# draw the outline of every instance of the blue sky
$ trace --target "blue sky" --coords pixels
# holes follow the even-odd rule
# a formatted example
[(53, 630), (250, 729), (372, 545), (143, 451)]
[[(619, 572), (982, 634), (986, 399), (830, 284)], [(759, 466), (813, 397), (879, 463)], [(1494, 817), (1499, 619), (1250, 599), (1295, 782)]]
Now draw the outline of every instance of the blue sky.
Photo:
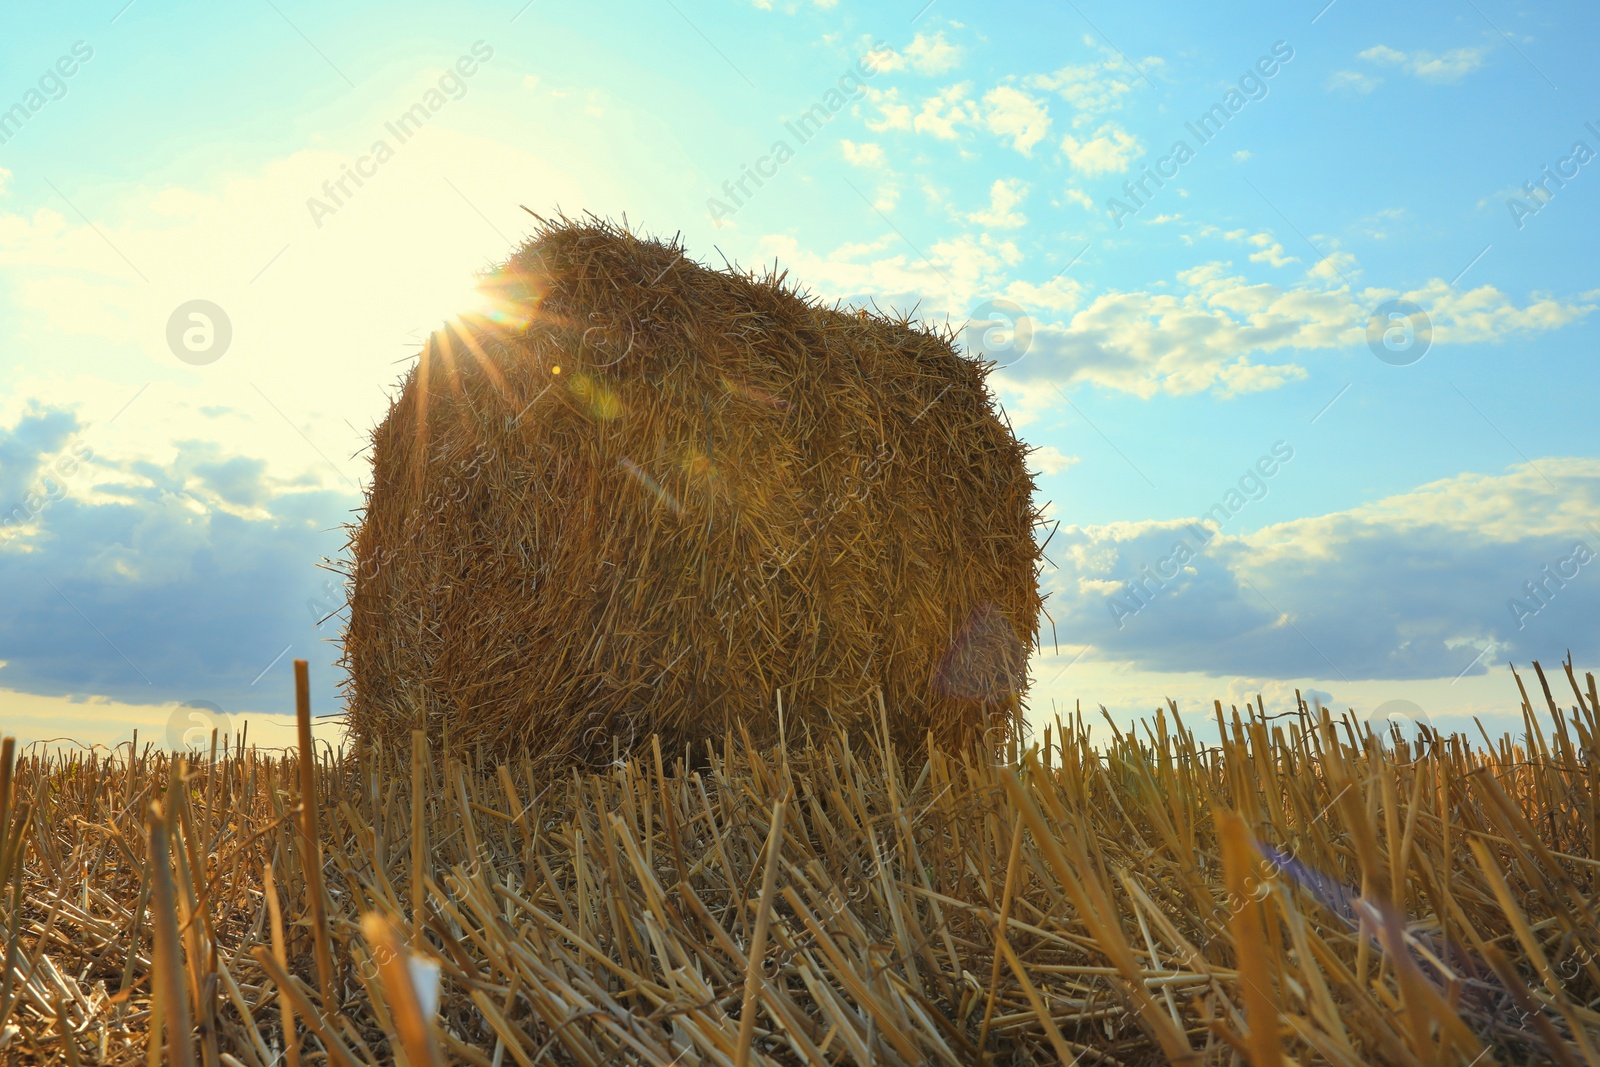
[[(236, 716), (284, 710), (292, 658), (311, 658), (319, 710), (337, 709), (337, 580), (317, 564), (338, 554), (360, 502), (364, 441), (421, 338), (470, 299), (472, 272), (507, 256), (537, 213), (593, 211), (684, 242), (705, 263), (777, 264), (820, 296), (911, 308), (1003, 362), (991, 383), (1034, 456), (1052, 523), (1045, 646), (1034, 664), (1036, 720), (1079, 700), (1128, 718), (1169, 697), (1201, 710), (1259, 693), (1281, 707), (1297, 686), (1363, 712), (1405, 698), (1452, 727), (1514, 704), (1506, 660), (1596, 662), (1600, 473), (1591, 427), (1600, 286), (1600, 76), (1590, 58), (1600, 12), (1572, 3), (1526, 8), (1491, 0), (1415, 5), (1037, 5), (660, 2), (589, 6), (530, 3), (327, 7), (283, 0), (234, 6), (118, 2), (0, 14), (0, 654), (0, 701), (14, 733), (117, 739), (137, 726), (160, 733), (180, 702), (207, 701)], [(198, 299), (222, 309), (232, 333), (211, 362), (179, 360), (167, 337), (174, 310)], [(403, 139), (389, 128), (407, 113), (423, 116)]]

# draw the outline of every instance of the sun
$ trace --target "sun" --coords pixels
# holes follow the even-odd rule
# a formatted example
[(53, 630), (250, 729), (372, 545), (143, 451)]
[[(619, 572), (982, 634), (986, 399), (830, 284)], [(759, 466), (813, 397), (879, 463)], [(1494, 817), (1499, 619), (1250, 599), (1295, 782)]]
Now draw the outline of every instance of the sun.
[(495, 301), (485, 285), (483, 276), (475, 274), (465, 274), (443, 282), (438, 291), (436, 305), (441, 320), (469, 322), (478, 319), (491, 317)]
[(490, 323), (513, 330), (525, 328), (532, 315), (536, 301), (526, 286), (497, 272), (464, 273), (440, 279), (434, 300), (430, 301), (430, 316), (442, 325), (479, 327)]

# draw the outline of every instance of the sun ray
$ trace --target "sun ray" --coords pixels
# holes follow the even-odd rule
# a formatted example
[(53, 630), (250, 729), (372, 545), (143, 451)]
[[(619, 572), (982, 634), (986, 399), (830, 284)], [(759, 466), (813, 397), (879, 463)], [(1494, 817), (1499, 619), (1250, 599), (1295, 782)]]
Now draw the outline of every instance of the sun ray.
[(428, 444), (428, 407), (432, 343), (432, 338), (425, 344), (419, 356), (417, 371), (417, 397), (414, 432), (414, 451), (413, 461), (416, 496), (414, 506), (421, 507), (425, 489), (426, 460)]
[(475, 359), (496, 390), (502, 398), (509, 399), (509, 387), (498, 365), (488, 356), (474, 336), (474, 330), (470, 324), (457, 320), (459, 327), (457, 331), (464, 346)]
[(444, 368), (447, 382), (455, 398), (461, 399), (465, 396), (452, 342), (453, 330), (448, 325), (436, 332), (434, 336)]

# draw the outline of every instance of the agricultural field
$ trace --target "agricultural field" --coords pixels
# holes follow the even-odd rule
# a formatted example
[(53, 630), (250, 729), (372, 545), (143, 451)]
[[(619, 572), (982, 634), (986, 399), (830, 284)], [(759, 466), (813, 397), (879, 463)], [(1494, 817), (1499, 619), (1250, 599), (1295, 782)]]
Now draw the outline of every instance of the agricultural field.
[(767, 1064), (1594, 1064), (1600, 1036), (1600, 824), (1596, 817), (1600, 733), (1594, 676), (1536, 666), (1533, 696), (1518, 677), (1525, 730), (1516, 739), (1385, 735), (1317, 708), (1215, 707), (1221, 745), (1196, 740), (1207, 727), (1164, 708), (1127, 733), (1080, 713), (999, 758), (817, 737), (764, 749), (735, 734), (696, 750), (620, 758), (607, 767), (540, 777), (529, 761), (498, 763), (417, 737), (409, 762), (333, 750), (262, 752), (240, 736), (182, 756), (132, 744), (116, 752), (4, 747), (0, 768), (5, 957), (0, 993), (0, 1053), (15, 1064)]
[(1600, 256), (1600, 71), (1595, 0), (1447, 4), (906, 0), (118, 1), (0, 6), (0, 1067), (1600, 1067)]

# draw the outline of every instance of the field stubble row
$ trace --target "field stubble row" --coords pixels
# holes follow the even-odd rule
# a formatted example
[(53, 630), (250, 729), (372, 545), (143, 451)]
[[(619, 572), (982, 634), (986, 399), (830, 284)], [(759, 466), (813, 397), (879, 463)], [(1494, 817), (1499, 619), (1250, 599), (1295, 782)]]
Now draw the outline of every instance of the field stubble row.
[(0, 751), (0, 1062), (63, 1064), (476, 1064), (1055, 1063), (1600, 1064), (1600, 840), (1596, 685), (1565, 664), (1575, 704), (1561, 707), (1536, 663), (1544, 707), (1523, 698), (1521, 739), (1376, 736), (1360, 722), (1305, 706), (1270, 718), (1262, 706), (1215, 710), (1221, 744), (1203, 744), (1173, 705), (1097, 744), (1081, 711), (1021, 752), (916, 755), (809, 736), (761, 752), (737, 736), (688, 754), (650, 750), (604, 770), (542, 776), (530, 762), (494, 765), (417, 736), (409, 766), (324, 748), (268, 753), (227, 737), (186, 756), (142, 749)]

